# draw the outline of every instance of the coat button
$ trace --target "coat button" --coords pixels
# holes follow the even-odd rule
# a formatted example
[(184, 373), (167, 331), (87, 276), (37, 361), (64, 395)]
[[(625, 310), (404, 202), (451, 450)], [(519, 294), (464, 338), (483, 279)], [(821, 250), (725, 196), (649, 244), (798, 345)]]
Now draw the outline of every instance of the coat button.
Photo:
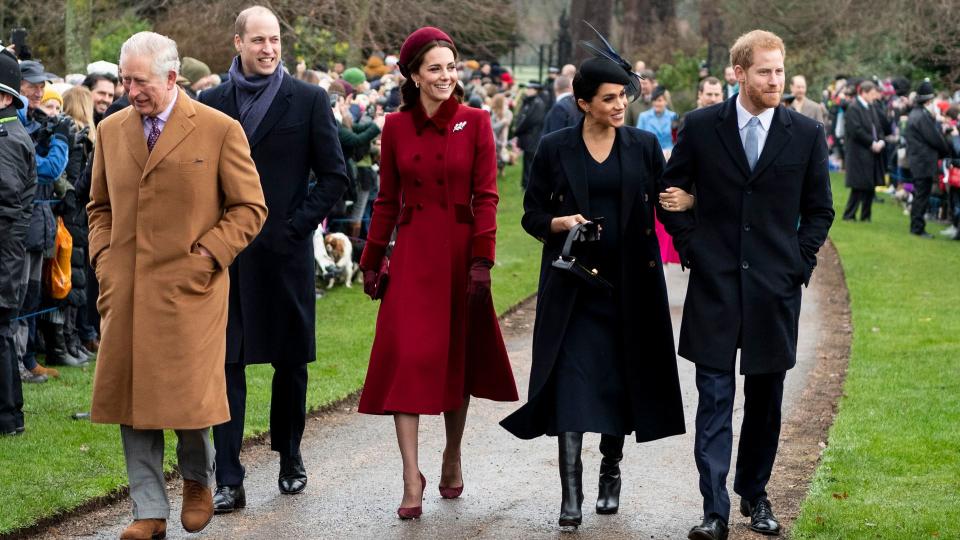
[(747, 187), (746, 191), (745, 191), (747, 195), (751, 195), (752, 193), (752, 189), (748, 188)]
[(652, 229), (648, 228), (645, 230), (645, 234), (648, 236), (650, 236), (652, 233), (653, 232)]
[(420, 155), (415, 153), (413, 157), (414, 161), (419, 161), (420, 159)]
[(751, 226), (748, 222), (746, 225), (745, 223), (743, 227), (744, 231), (749, 231), (751, 230)]
[(649, 199), (649, 195), (646, 193), (644, 193), (644, 202), (648, 202)]
[(443, 154), (441, 153), (437, 153), (436, 156), (436, 158), (438, 161), (443, 159)]
[(443, 178), (439, 178), (438, 180), (437, 178), (437, 184), (441, 186), (444, 185), (444, 180)]
[(749, 268), (749, 262), (745, 260), (741, 264), (741, 268), (745, 270)]
[(656, 262), (651, 260), (648, 264), (650, 268), (655, 268), (656, 266)]
[(417, 178), (418, 179), (415, 179), (414, 183), (416, 187), (422, 186), (423, 183), (421, 179)]
[(423, 208), (424, 208), (422, 203), (417, 203), (416, 205), (416, 209), (419, 210), (423, 210)]

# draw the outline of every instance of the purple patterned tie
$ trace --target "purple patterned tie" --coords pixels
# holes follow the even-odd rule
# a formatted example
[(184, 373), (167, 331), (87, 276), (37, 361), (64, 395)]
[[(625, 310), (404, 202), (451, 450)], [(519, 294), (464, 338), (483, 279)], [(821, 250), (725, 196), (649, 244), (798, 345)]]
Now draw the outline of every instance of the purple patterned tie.
[(152, 127), (147, 140), (148, 151), (152, 152), (153, 149), (161, 133), (160, 126), (160, 122), (158, 118), (154, 117), (148, 117), (148, 121), (150, 122)]

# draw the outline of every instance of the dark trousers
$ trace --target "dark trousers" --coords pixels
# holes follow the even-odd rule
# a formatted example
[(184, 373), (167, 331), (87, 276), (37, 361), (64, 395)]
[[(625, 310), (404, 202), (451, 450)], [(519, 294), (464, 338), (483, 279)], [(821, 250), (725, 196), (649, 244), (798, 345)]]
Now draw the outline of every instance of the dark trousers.
[[(729, 471), (732, 451), (732, 415), (736, 385), (736, 373), (732, 370), (720, 370), (697, 365), (696, 370), (696, 382), (699, 394), (694, 451), (700, 478), (700, 490), (704, 500), (703, 509), (705, 518), (712, 516), (729, 521), (730, 501), (726, 486), (726, 478)], [(733, 491), (751, 502), (766, 495), (766, 488), (777, 452), (781, 421), (781, 409), (785, 372), (746, 376), (744, 387), (744, 412), (740, 435)]]
[(97, 302), (99, 295), (99, 284), (95, 273), (89, 263), (89, 258), (87, 255), (86, 274), (87, 278), (86, 289), (87, 302), (85, 307), (86, 311), (86, 324), (81, 329), (81, 338), (85, 341), (98, 338), (100, 331), (100, 316), (97, 306)]
[(24, 428), (23, 401), (22, 388), (18, 361), (13, 336), (15, 329), (10, 319), (17, 312), (13, 310), (0, 309), (0, 433), (5, 434)]
[[(271, 448), (282, 455), (291, 456), (299, 454), (300, 444), (305, 424), (306, 412), (307, 365), (273, 364), (274, 372), (272, 387), (270, 418), (270, 428)], [(245, 470), (240, 461), (240, 452), (243, 441), (246, 401), (246, 389), (245, 366), (238, 363), (227, 363), (225, 369), (227, 392), (231, 421), (213, 427), (213, 436), (216, 453), (216, 479), (219, 486), (237, 486), (243, 483)]]
[(527, 188), (534, 158), (536, 154), (536, 151), (523, 151), (523, 163), (522, 186), (524, 190)]
[(911, 205), (910, 226), (910, 232), (914, 234), (921, 234), (925, 232), (925, 216), (928, 209), (930, 196), (934, 179), (930, 177), (913, 178), (914, 191), (913, 194), (913, 201)]
[(856, 213), (858, 206), (861, 208), (860, 221), (871, 221), (872, 205), (876, 191), (872, 189), (863, 190), (859, 189), (851, 189), (850, 196), (843, 215), (843, 219), (852, 220), (856, 219)]

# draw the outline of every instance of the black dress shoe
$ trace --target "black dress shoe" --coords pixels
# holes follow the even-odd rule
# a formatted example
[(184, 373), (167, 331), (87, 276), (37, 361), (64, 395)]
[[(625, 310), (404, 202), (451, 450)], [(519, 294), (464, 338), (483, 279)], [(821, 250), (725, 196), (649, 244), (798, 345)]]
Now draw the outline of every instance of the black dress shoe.
[(769, 501), (766, 497), (762, 497), (752, 504), (745, 499), (741, 499), (740, 508), (741, 514), (746, 517), (750, 517), (751, 522), (749, 528), (753, 531), (761, 534), (775, 536), (780, 534), (781, 528), (777, 519), (773, 513), (771, 505)]
[(237, 486), (217, 486), (213, 496), (214, 514), (220, 514), (230, 513), (234, 511), (245, 507), (246, 503), (244, 486), (241, 485)]
[(711, 516), (707, 518), (699, 525), (692, 528), (688, 534), (688, 540), (726, 540), (728, 536), (728, 528), (726, 522), (719, 518)]
[(307, 476), (300, 453), (293, 456), (287, 456), (281, 455), (280, 460), (280, 471), (278, 481), (278, 486), (281, 493), (288, 494), (296, 494), (302, 492), (305, 488), (307, 484)]

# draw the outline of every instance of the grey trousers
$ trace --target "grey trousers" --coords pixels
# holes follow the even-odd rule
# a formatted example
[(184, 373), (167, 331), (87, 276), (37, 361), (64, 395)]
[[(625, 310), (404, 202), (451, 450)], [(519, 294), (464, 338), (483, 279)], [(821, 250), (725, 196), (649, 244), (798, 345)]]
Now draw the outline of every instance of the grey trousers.
[[(164, 430), (140, 430), (121, 424), (121, 434), (130, 488), (133, 515), (134, 519), (168, 519), (170, 512), (170, 506), (166, 491), (163, 470), (164, 444)], [(215, 472), (214, 449), (210, 436), (209, 428), (191, 430), (175, 430), (178, 440), (176, 449), (179, 469), (183, 478), (199, 482), (209, 487), (213, 482)]]

